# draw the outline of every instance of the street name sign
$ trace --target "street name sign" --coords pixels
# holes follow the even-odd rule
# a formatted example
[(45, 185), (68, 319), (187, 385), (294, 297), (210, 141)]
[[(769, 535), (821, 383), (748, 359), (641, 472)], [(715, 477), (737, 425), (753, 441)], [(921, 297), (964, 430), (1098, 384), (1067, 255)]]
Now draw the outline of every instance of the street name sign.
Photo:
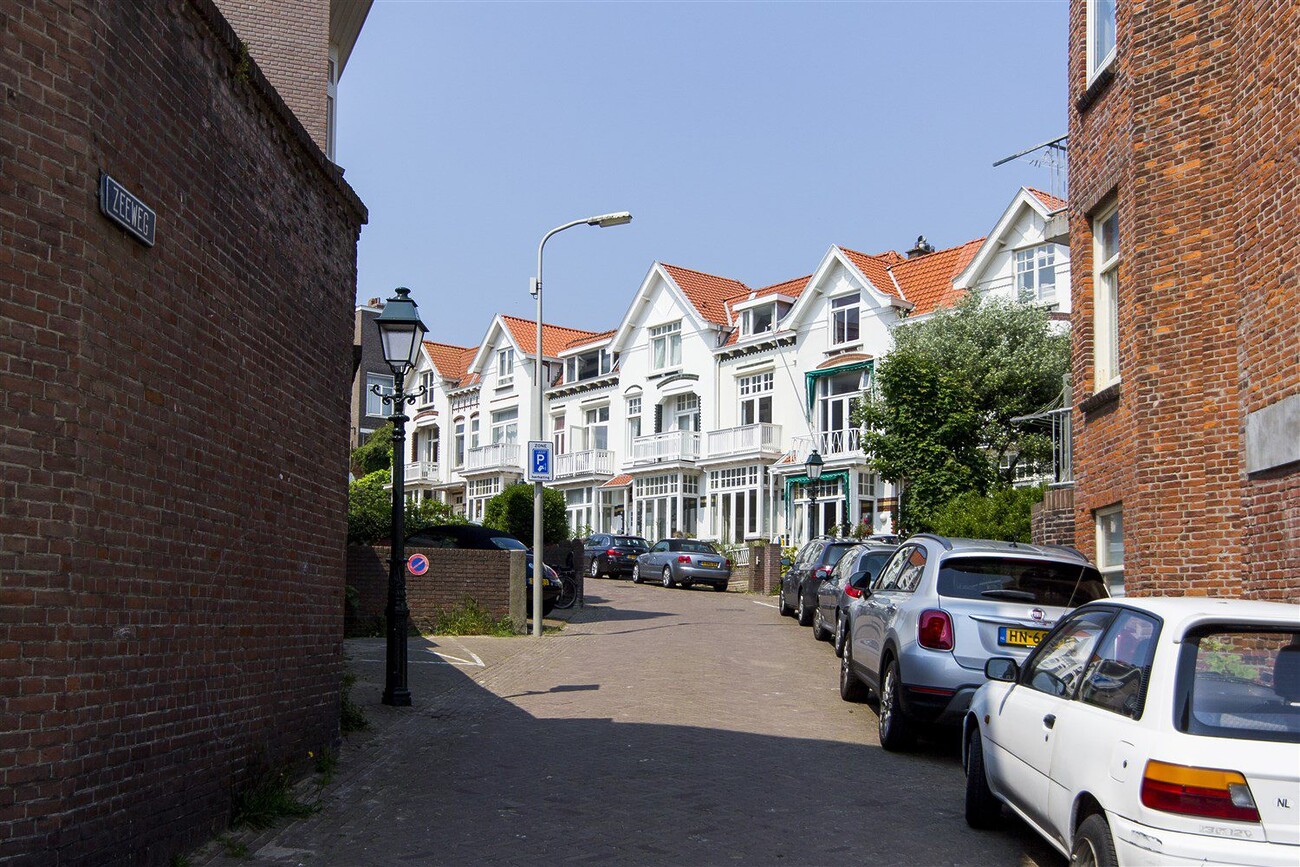
[(101, 212), (118, 224), (145, 245), (151, 247), (155, 244), (156, 216), (155, 212), (106, 173), (101, 173), (99, 188), (99, 201)]
[(545, 481), (553, 481), (553, 444), (548, 441), (528, 441), (528, 452), (527, 480), (531, 482)]

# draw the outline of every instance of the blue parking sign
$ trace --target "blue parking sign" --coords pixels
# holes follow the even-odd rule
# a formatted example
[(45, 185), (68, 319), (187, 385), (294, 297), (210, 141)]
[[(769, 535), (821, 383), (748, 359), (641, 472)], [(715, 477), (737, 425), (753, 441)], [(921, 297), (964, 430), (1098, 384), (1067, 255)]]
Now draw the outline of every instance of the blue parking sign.
[(528, 441), (528, 461), (526, 477), (528, 481), (553, 481), (553, 471), (552, 460), (553, 456), (552, 445), (549, 441)]

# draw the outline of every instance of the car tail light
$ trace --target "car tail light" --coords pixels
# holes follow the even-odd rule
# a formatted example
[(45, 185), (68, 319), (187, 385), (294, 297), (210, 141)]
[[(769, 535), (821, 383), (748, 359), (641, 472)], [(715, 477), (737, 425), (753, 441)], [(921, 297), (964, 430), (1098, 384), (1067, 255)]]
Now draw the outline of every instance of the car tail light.
[(619, 552), (615, 548), (611, 548), (606, 551), (607, 556), (617, 556)]
[(688, 555), (679, 555), (677, 559), (677, 563), (690, 563), (692, 558)]
[(1150, 760), (1146, 766), (1141, 788), (1141, 800), (1144, 805), (1155, 810), (1186, 815), (1250, 822), (1260, 822), (1260, 816), (1247, 782), (1242, 774), (1232, 771), (1185, 766)]
[(951, 618), (947, 612), (937, 609), (927, 609), (920, 614), (918, 632), (918, 643), (923, 647), (939, 650), (952, 650), (954, 645), (953, 636), (953, 626)]
[(844, 592), (852, 598), (861, 598), (863, 594), (860, 589), (850, 584), (845, 584)]

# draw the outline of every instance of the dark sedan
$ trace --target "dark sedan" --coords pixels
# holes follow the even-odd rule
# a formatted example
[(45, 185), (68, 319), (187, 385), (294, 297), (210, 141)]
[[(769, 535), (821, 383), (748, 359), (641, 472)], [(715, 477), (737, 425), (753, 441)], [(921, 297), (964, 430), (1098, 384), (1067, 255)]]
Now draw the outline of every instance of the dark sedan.
[(658, 542), (646, 553), (639, 556), (631, 579), (636, 583), (658, 579), (663, 587), (670, 588), (679, 585), (687, 589), (697, 583), (710, 585), (717, 591), (726, 591), (730, 578), (731, 564), (727, 557), (719, 552), (708, 542), (689, 539), (666, 539)]
[(632, 574), (638, 557), (651, 549), (648, 541), (638, 536), (611, 534), (594, 534), (584, 542), (584, 553), (589, 562), (588, 573), (591, 577), (596, 578)]
[(836, 655), (842, 655), (849, 601), (861, 597), (862, 592), (879, 574), (881, 569), (898, 546), (873, 543), (869, 541), (849, 549), (835, 566), (829, 577), (818, 585), (818, 609), (814, 618), (814, 636), (820, 640), (834, 639)]
[[(533, 555), (525, 544), (507, 532), (471, 524), (450, 524), (429, 527), (411, 534), (406, 541), (407, 547), (476, 549), (481, 550), (522, 550), (526, 552), (526, 597), (530, 606), (532, 601)], [(543, 587), (542, 615), (546, 616), (552, 611), (563, 585), (556, 572), (548, 565), (543, 564), (545, 575)]]
[(778, 600), (780, 613), (787, 616), (793, 614), (801, 625), (810, 626), (818, 604), (817, 589), (821, 581), (829, 576), (842, 556), (857, 543), (851, 539), (820, 537), (809, 541), (800, 548), (790, 568), (783, 577)]

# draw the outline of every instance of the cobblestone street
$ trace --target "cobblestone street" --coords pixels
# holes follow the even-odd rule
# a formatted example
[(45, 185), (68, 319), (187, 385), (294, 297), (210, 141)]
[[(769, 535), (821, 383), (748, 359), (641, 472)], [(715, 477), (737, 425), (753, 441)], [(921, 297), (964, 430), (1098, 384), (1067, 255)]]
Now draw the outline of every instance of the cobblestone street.
[[(955, 742), (924, 744), (910, 756), (885, 753), (877, 745), (871, 708), (840, 701), (834, 653), (758, 595), (675, 590), (588, 579), (587, 604), (559, 634), (543, 638), (445, 638), (411, 641), (413, 709), (381, 707), (383, 640), (353, 640), (347, 646), (359, 679), (353, 693), (373, 722), (370, 730), (347, 738), (335, 779), (323, 792), (321, 812), (265, 834), (235, 836), (261, 864), (357, 865), (573, 862), (668, 864), (741, 863), (1061, 866), (1062, 858), (1012, 817), (997, 833), (971, 832), (963, 822), (963, 779)], [(233, 866), (251, 863), (213, 844), (196, 863)]]

